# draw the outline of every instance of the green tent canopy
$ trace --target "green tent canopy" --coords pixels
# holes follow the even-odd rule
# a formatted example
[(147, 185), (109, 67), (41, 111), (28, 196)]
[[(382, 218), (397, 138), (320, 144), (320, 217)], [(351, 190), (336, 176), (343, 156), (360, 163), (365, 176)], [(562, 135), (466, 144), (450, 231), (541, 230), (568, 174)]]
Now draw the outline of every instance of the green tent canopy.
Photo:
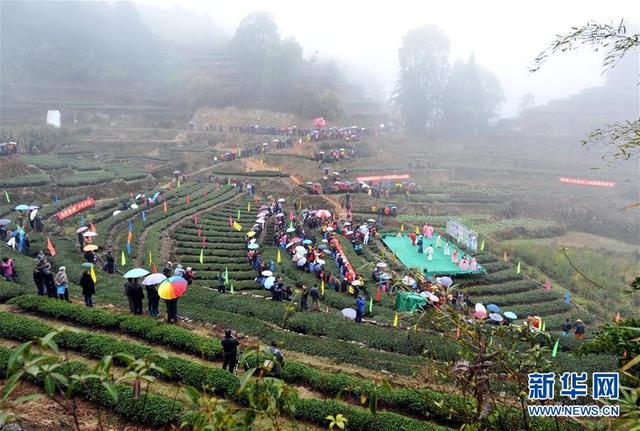
[(417, 309), (425, 306), (427, 303), (426, 299), (418, 294), (407, 292), (398, 292), (396, 296), (396, 310), (399, 312), (413, 312)]

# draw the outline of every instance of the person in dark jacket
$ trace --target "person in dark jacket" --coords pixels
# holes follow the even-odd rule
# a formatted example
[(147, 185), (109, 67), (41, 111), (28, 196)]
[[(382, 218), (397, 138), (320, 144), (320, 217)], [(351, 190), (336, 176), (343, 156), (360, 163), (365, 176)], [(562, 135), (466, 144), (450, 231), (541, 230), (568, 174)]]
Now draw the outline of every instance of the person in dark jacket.
[(310, 290), (307, 286), (303, 284), (301, 287), (302, 287), (300, 304), (301, 309), (305, 311), (308, 309), (308, 299), (310, 291)]
[(220, 271), (217, 278), (218, 280), (218, 292), (220, 293), (224, 293), (226, 289), (224, 272)]
[(115, 271), (115, 258), (112, 251), (110, 250), (107, 254), (106, 258), (105, 259), (105, 264), (103, 268), (106, 273), (113, 274)]
[(562, 325), (562, 335), (564, 336), (568, 336), (570, 335), (570, 331), (572, 326), (569, 319), (567, 317)]
[(133, 305), (133, 314), (139, 315), (143, 313), (143, 304), (144, 294), (142, 286), (138, 283), (138, 279), (135, 279), (132, 284), (129, 293), (132, 299)]
[(39, 264), (34, 268), (33, 273), (33, 279), (37, 289), (37, 295), (42, 296), (46, 295), (47, 293), (46, 287), (44, 283), (44, 279), (43, 275), (44, 265)]
[(82, 292), (84, 299), (85, 305), (88, 307), (93, 307), (92, 296), (96, 293), (95, 288), (95, 284), (88, 270), (84, 270), (84, 271), (80, 279), (80, 284), (82, 288)]
[(49, 298), (57, 298), (56, 285), (55, 287), (54, 276), (50, 269), (50, 264), (46, 264), (42, 272), (42, 279), (45, 287), (46, 293)]
[(235, 368), (237, 363), (237, 348), (240, 344), (238, 340), (234, 337), (233, 337), (230, 329), (226, 329), (224, 338), (220, 341), (223, 349), (223, 364), (222, 369), (228, 369), (229, 373), (234, 373)]
[(586, 329), (584, 324), (582, 320), (578, 319), (577, 318), (575, 325), (575, 337), (576, 339), (580, 339), (584, 338), (585, 333)]
[(160, 298), (157, 291), (157, 285), (147, 285), (146, 288), (148, 304), (148, 312), (150, 316), (155, 317), (159, 317), (160, 315), (158, 307), (159, 307), (159, 300)]
[(365, 309), (365, 302), (362, 296), (358, 296), (355, 302), (356, 308), (356, 315), (355, 322), (361, 324)]
[(84, 246), (85, 238), (82, 232), (81, 232), (77, 234), (77, 238), (80, 246), (81, 251)]
[(134, 306), (133, 299), (130, 293), (132, 291), (135, 280), (133, 279), (127, 279), (127, 280), (124, 285), (124, 294), (127, 298), (128, 300), (129, 308), (130, 312), (134, 313)]
[(177, 323), (178, 315), (177, 303), (178, 299), (174, 299), (170, 299), (172, 300), (164, 299), (167, 311), (167, 322), (170, 323)]

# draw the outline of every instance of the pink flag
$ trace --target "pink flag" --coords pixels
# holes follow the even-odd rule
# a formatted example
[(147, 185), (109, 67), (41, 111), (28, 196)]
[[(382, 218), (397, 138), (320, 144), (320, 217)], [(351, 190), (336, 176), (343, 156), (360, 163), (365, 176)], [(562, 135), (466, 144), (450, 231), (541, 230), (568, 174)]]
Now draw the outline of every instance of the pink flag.
[(198, 237), (202, 236), (202, 229), (200, 226), (198, 229)]
[(203, 237), (202, 240), (202, 248), (206, 248), (206, 237)]
[(198, 222), (198, 213), (195, 213), (193, 218), (194, 220), (194, 224), (196, 224), (197, 226)]
[(233, 220), (231, 216), (229, 216), (229, 225), (232, 229), (233, 227)]
[(293, 211), (290, 211), (290, 213), (289, 217), (292, 222), (295, 218), (295, 215)]
[(549, 279), (547, 279), (546, 282), (545, 286), (545, 290), (551, 290), (551, 283)]

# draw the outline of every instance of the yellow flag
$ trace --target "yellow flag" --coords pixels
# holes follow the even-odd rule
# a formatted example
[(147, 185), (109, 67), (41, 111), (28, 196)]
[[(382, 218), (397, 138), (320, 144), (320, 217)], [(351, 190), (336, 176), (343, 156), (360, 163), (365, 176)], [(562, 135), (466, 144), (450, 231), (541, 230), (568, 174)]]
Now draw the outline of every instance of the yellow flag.
[(95, 274), (94, 266), (91, 266), (90, 271), (90, 275), (94, 283), (98, 282), (97, 281), (96, 272)]
[(519, 274), (521, 273), (521, 264), (522, 263), (518, 262), (516, 270), (516, 273)]
[(121, 266), (125, 266), (127, 263), (124, 250), (122, 250), (121, 253)]
[(276, 263), (279, 264), (281, 263), (281, 254), (280, 249), (277, 250)]
[(251, 210), (251, 202), (248, 202), (247, 205), (247, 212), (250, 212)]
[(542, 321), (541, 328), (541, 332), (545, 332), (546, 326), (544, 321)]
[(509, 261), (508, 260), (508, 259), (506, 251), (504, 251), (503, 256), (504, 263), (505, 262)]
[(480, 251), (484, 251), (485, 247), (485, 242), (483, 239), (480, 246)]
[(150, 250), (149, 253), (149, 266), (151, 266), (153, 262), (152, 259), (152, 254)]
[(417, 225), (415, 228), (415, 233), (418, 234), (420, 233), (419, 228)]
[(355, 291), (354, 291), (353, 287), (349, 286), (348, 289), (348, 293), (352, 295), (353, 295)]
[(322, 295), (324, 295), (325, 291), (325, 283), (323, 279), (321, 282), (320, 290)]
[(233, 228), (237, 231), (242, 231), (242, 227), (237, 221), (233, 221)]
[(396, 327), (398, 326), (398, 316), (397, 312), (394, 312), (393, 326)]
[(405, 230), (404, 225), (405, 224), (401, 224), (400, 231), (403, 232), (404, 232), (404, 228)]
[(181, 187), (181, 183), (179, 179), (177, 182), (177, 187), (180, 188)]

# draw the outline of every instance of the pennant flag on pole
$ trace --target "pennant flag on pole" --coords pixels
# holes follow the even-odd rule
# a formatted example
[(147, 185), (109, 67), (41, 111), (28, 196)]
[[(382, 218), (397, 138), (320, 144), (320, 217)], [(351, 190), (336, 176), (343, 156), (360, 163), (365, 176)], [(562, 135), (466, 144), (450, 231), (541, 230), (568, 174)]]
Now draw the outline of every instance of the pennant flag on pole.
[(206, 249), (206, 237), (203, 237), (201, 242), (203, 250), (205, 247)]
[(620, 312), (617, 312), (615, 317), (615, 321), (616, 323), (620, 323), (622, 319), (621, 316)]
[(47, 247), (49, 252), (51, 256), (55, 256), (56, 255), (56, 251), (49, 237), (47, 237)]
[(242, 226), (238, 223), (235, 220), (233, 223), (233, 227), (236, 231), (240, 231), (242, 230)]
[(127, 253), (130, 255), (131, 253), (131, 243), (128, 241), (126, 244)]
[(132, 231), (128, 231), (128, 237), (127, 242), (130, 243), (131, 243), (131, 242), (133, 235)]
[(289, 217), (290, 221), (293, 221), (295, 218), (295, 213), (292, 211), (290, 211)]
[(201, 237), (202, 235), (202, 229), (200, 226), (198, 229), (198, 237)]
[[(281, 253), (279, 248), (277, 251), (276, 259), (276, 263), (278, 264), (281, 264)], [(324, 286), (324, 282), (323, 280), (323, 284)]]
[(370, 297), (369, 304), (369, 313), (372, 313), (373, 307), (373, 299), (374, 298)]
[(58, 196), (56, 193), (53, 198), (53, 202), (56, 203), (59, 201)]
[(564, 298), (564, 302), (565, 304), (569, 304), (570, 302), (570, 293), (567, 291)]
[(228, 285), (229, 283), (228, 271), (228, 267), (225, 267), (225, 285)]
[(156, 265), (157, 264), (153, 263), (152, 270), (153, 273), (157, 273), (158, 272), (157, 269)]
[(485, 242), (486, 241), (482, 240), (480, 248), (480, 251), (484, 251), (485, 247)]
[(190, 195), (187, 195), (185, 201), (186, 199), (186, 203), (188, 206), (191, 202), (191, 198)]
[(231, 184), (231, 179), (229, 176), (228, 179), (227, 185), (230, 186)]
[(519, 261), (516, 268), (516, 273), (519, 274), (521, 273), (521, 264)]
[(401, 224), (400, 231), (403, 232), (404, 232), (405, 228), (404, 230), (404, 224)]
[(94, 266), (91, 266), (90, 269), (90, 275), (94, 283), (98, 282), (97, 281), (96, 272), (95, 274)]
[(230, 292), (233, 293), (234, 293), (234, 286), (232, 282), (230, 285)]
[(415, 228), (415, 233), (418, 234), (420, 233), (419, 228), (417, 225)]
[(141, 218), (143, 222), (146, 222), (146, 214), (144, 210), (142, 210), (141, 213)]
[(232, 229), (233, 225), (233, 220), (231, 216), (229, 216), (229, 227), (231, 227)]
[(250, 212), (251, 210), (251, 204), (250, 200), (247, 204), (247, 212)]
[(129, 232), (133, 232), (133, 225), (131, 220), (129, 220), (128, 223), (128, 228)]
[(194, 224), (196, 224), (197, 226), (198, 222), (198, 213), (195, 213), (193, 219), (194, 220)]
[(121, 266), (125, 266), (127, 263), (125, 254), (124, 250), (121, 250)]
[(552, 358), (555, 358), (557, 356), (559, 344), (559, 338), (558, 338), (555, 343), (552, 352)]
[(97, 232), (97, 230), (95, 226), (91, 221), (90, 224), (90, 230), (94, 232)]
[(376, 290), (376, 302), (380, 302), (381, 298), (381, 292), (380, 287), (377, 287)]
[(177, 185), (177, 187), (180, 188), (181, 186), (181, 182), (178, 178)]
[(547, 290), (547, 291), (551, 290), (551, 283), (549, 279), (547, 279), (545, 285), (545, 290)]
[(11, 202), (10, 199), (9, 195), (7, 191), (5, 191), (5, 198), (7, 203), (10, 203)]
[(292, 221), (290, 221), (289, 228), (293, 228), (294, 227)]
[(240, 218), (240, 209), (238, 209), (237, 214), (237, 219), (239, 222)]
[(201, 249), (199, 260), (200, 264), (203, 264), (204, 262), (204, 249)]
[(80, 226), (84, 226), (84, 215), (81, 214), (80, 222)]
[(394, 312), (393, 326), (396, 327), (398, 326), (398, 316), (397, 312)]
[(153, 262), (152, 256), (152, 252), (150, 250), (149, 253), (149, 266), (151, 266)]
[(322, 295), (324, 295), (325, 291), (325, 285), (324, 278), (321, 282), (320, 290)]
[(168, 208), (167, 201), (164, 201), (163, 204), (163, 212), (166, 214), (168, 212)]
[(545, 332), (546, 325), (545, 321), (542, 321), (541, 330), (541, 332)]
[(461, 336), (461, 331), (459, 326), (457, 326), (456, 331), (456, 339), (459, 339)]
[(301, 210), (302, 208), (302, 200), (301, 198), (298, 202), (298, 210)]
[(509, 261), (508, 260), (508, 259), (506, 251), (504, 251), (503, 256), (504, 263), (505, 262)]

